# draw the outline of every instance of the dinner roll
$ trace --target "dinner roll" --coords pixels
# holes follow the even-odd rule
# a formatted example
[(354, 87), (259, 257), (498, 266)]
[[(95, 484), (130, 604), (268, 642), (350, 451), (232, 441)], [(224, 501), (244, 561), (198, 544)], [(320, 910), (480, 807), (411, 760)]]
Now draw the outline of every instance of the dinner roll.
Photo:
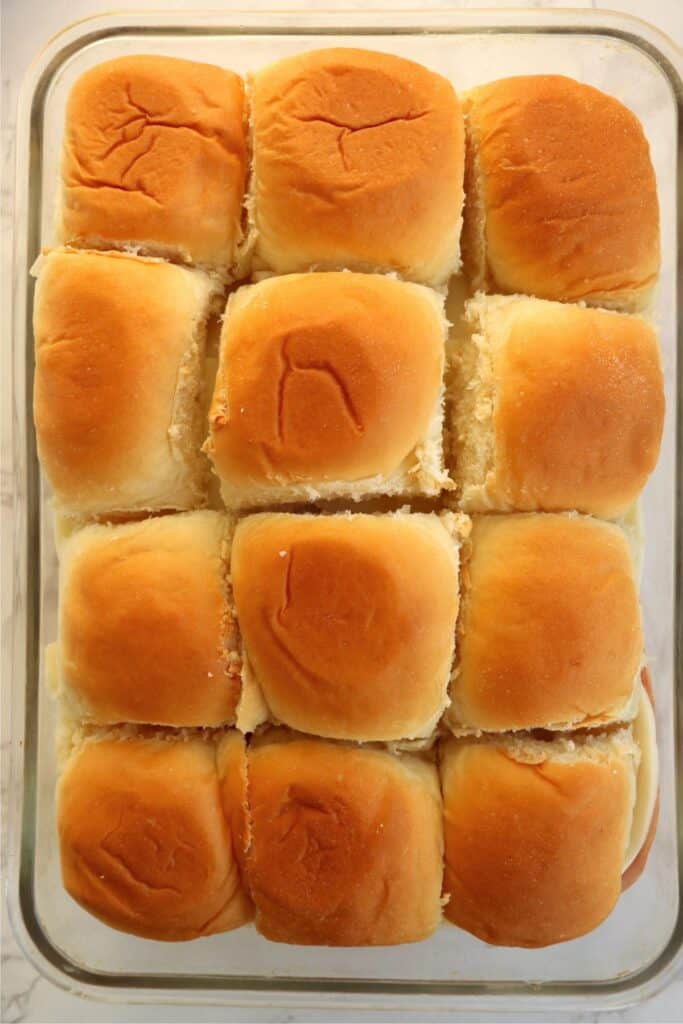
[(40, 460), (62, 511), (78, 516), (198, 507), (205, 502), (206, 470), (201, 452), (200, 366), (206, 323), (213, 292), (210, 278), (203, 273), (129, 255), (58, 250), (45, 255), (40, 262), (34, 308), (35, 357), (34, 414)]
[(463, 554), (462, 609), (458, 626), (458, 656), (446, 720), (455, 732), (502, 731), (541, 727), (556, 730), (595, 725), (631, 718), (636, 711), (636, 684), (642, 652), (640, 613), (632, 559), (626, 537), (618, 526), (575, 515), (532, 514), (476, 517)]
[(441, 297), (423, 287), (377, 275), (325, 273), (277, 277), (240, 289), (231, 296), (222, 333), (220, 362), (210, 414), (210, 433), (206, 446), (221, 481), (223, 498), (230, 508), (343, 496), (357, 499), (374, 494), (435, 494), (450, 482), (442, 463), (442, 377), (447, 326)]
[(466, 267), (474, 290), (537, 295), (541, 298), (588, 302), (630, 311), (645, 305), (659, 270), (659, 218), (655, 176), (642, 127), (636, 117), (617, 100), (589, 86), (560, 75), (510, 77), (474, 89), (463, 99), (468, 129), (467, 203), (463, 240)]
[(548, 510), (575, 509), (600, 516), (615, 517), (624, 514), (638, 496), (657, 461), (664, 417), (663, 380), (655, 331), (640, 318), (524, 297), (488, 297), (480, 295), (466, 305), (467, 334), (456, 353), (456, 370), (452, 400), (457, 482), (460, 490), (460, 506), (467, 511)]
[(463, 195), (464, 134), (461, 107), (449, 81), (413, 62), (392, 55), (350, 48), (316, 50), (281, 60), (253, 76), (252, 103), (254, 166), (250, 200), (256, 233), (255, 263), (279, 274), (308, 269), (394, 270), (408, 279), (439, 286), (460, 267), (459, 244)]
[(58, 663), (58, 692), (75, 717), (98, 723), (136, 722), (178, 726), (212, 726), (233, 722), (240, 691), (238, 641), (224, 559), (228, 557), (232, 527), (228, 518), (218, 512), (199, 511), (117, 526), (93, 525), (71, 535), (61, 550)]
[(444, 911), (448, 920), (490, 944), (509, 946), (539, 947), (572, 939), (594, 929), (611, 911), (619, 898), (625, 853), (629, 839), (635, 798), (638, 751), (627, 729), (603, 735), (556, 739), (552, 743), (527, 738), (495, 740), (490, 742), (446, 740), (441, 749), (441, 778), (443, 791), (445, 855), (444, 894), (449, 898)]
[[(219, 787), (214, 740), (173, 736), (165, 737), (116, 736), (83, 742), (69, 758), (58, 784), (57, 818), (64, 888), (79, 904), (110, 927), (146, 938), (168, 941), (186, 940), (235, 928), (251, 919), (252, 909), (233, 849), (235, 838), (223, 809), (232, 792), (224, 777)], [(239, 796), (239, 807), (244, 806), (243, 771), (236, 772), (245, 756), (242, 737), (234, 733), (229, 743), (240, 745), (224, 763), (233, 769), (232, 793)]]
[(216, 66), (157, 55), (129, 55), (99, 64), (79, 76), (68, 97), (62, 163), (63, 191), (59, 233), (60, 241), (96, 248), (134, 247), (145, 252), (218, 267), (230, 267), (235, 261), (240, 240), (246, 169), (243, 82), (235, 73)]
[(431, 935), (441, 920), (442, 847), (441, 796), (435, 766), (411, 754), (396, 756), (384, 751), (295, 736), (282, 738), (277, 732), (260, 738), (248, 751), (251, 836), (247, 856), (248, 878), (256, 909), (256, 927), (267, 938), (278, 942), (335, 946), (374, 946), (417, 941)]
[(447, 688), (453, 652), (458, 601), (458, 559), (457, 520), (453, 515), (413, 514), (320, 516), (265, 513), (244, 518), (237, 526), (232, 547), (231, 570), (237, 616), (248, 662), (274, 719), (296, 729), (322, 736), (358, 740), (394, 740), (429, 736), (447, 701)]

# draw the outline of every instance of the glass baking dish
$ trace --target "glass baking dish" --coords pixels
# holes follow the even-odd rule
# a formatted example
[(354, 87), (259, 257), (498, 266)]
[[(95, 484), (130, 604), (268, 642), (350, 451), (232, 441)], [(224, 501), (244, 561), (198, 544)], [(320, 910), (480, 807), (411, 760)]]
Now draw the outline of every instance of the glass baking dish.
[[(676, 47), (656, 30), (634, 19), (593, 11), (523, 10), (384, 11), (368, 12), (259, 12), (108, 14), (71, 25), (49, 43), (27, 74), (19, 108), (12, 379), (3, 382), (13, 409), (16, 500), (13, 536), (4, 537), (5, 567), (13, 572), (15, 624), (4, 676), (13, 688), (12, 834), (8, 876), (10, 915), (25, 953), (48, 979), (71, 991), (111, 1000), (326, 1009), (340, 1002), (349, 1010), (553, 1010), (613, 1008), (653, 994), (677, 970), (683, 938), (681, 910), (683, 837), (676, 830), (682, 816), (683, 693), (680, 687), (680, 490), (677, 483), (681, 422), (678, 398), (676, 263), (678, 120), (682, 89)], [(642, 586), (646, 638), (656, 690), (661, 759), (661, 817), (646, 874), (598, 930), (585, 938), (541, 951), (492, 948), (447, 925), (420, 945), (381, 949), (314, 949), (268, 944), (249, 928), (187, 944), (151, 943), (111, 931), (80, 910), (61, 889), (53, 821), (55, 709), (44, 684), (44, 649), (56, 631), (57, 571), (49, 498), (39, 474), (31, 416), (33, 358), (31, 325), (32, 283), (28, 272), (42, 244), (50, 244), (65, 96), (76, 77), (88, 67), (113, 56), (134, 52), (163, 53), (223, 64), (242, 73), (306, 48), (355, 44), (413, 58), (448, 76), (459, 89), (514, 73), (568, 73), (619, 97), (639, 115), (649, 139), (658, 180), (662, 227), (662, 275), (655, 311), (661, 334), (668, 410), (660, 462), (641, 503), (647, 541)]]

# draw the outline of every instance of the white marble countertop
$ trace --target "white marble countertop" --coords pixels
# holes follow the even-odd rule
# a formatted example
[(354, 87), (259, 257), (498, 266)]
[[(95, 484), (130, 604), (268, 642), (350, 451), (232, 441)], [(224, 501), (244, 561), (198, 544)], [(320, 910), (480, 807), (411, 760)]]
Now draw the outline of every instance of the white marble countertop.
[[(3, 336), (0, 366), (2, 377), (9, 372), (10, 339), (8, 330), (11, 271), (11, 230), (13, 206), (14, 134), (18, 91), (27, 66), (45, 42), (66, 23), (109, 9), (160, 9), (215, 8), (220, 4), (203, 0), (63, 0), (0, 0), (2, 15), (2, 242)], [(12, 935), (3, 898), (0, 943), (2, 958), (2, 1022), (61, 1022), (94, 1021), (158, 1022), (241, 1021), (304, 1021), (320, 1019), (320, 1012), (253, 1011), (208, 1007), (171, 1007), (159, 1005), (124, 1005), (90, 1002), (55, 988), (25, 960)], [(489, 0), (486, 4), (470, 0), (433, 0), (424, 6), (414, 0), (389, 0), (386, 7), (414, 9), (418, 7), (537, 6), (599, 7), (622, 11), (653, 22), (681, 45), (683, 41), (683, 0), (614, 0), (604, 3), (592, 3), (588, 0), (542, 1), (530, 3)], [(602, 1014), (554, 1015), (554, 1020), (683, 1022), (683, 971), (666, 990), (648, 1002), (629, 1010)], [(9, 732), (8, 696), (10, 680), (2, 676), (2, 811), (5, 819)], [(10, 410), (2, 409), (2, 515), (10, 514), (12, 481), (9, 467), (7, 422)], [(495, 1020), (501, 1017), (468, 1012), (464, 1014), (405, 1016), (404, 1020)], [(303, 6), (306, 0), (295, 2), (239, 0), (234, 5), (267, 8)], [(359, 1014), (344, 1014), (342, 1001), (338, 1012), (324, 1014), (328, 1021), (359, 1020)], [(380, 6), (359, 0), (338, 3), (331, 0), (324, 7), (357, 7)], [(3, 638), (12, 613), (3, 593)], [(397, 1013), (373, 1015), (372, 1020), (397, 1020)], [(528, 1015), (507, 1015), (506, 1021), (528, 1020)], [(5, 864), (4, 827), (2, 855), (3, 869)]]

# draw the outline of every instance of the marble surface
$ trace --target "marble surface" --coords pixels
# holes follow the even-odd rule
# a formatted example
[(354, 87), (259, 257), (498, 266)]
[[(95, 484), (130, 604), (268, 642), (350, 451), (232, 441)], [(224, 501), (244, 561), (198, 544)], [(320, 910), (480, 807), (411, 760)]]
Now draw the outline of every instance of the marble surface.
[[(117, 1005), (87, 1001), (52, 986), (26, 961), (13, 938), (3, 898), (0, 937), (2, 961), (2, 1003), (0, 1018), (3, 1022), (150, 1021), (304, 1021), (321, 1019), (316, 1011), (237, 1010), (215, 1007), (170, 1007), (159, 1005)], [(1, 194), (3, 339), (0, 348), (0, 379), (5, 380), (10, 372), (9, 314), (11, 285), (11, 229), (13, 208), (14, 134), (17, 95), (24, 71), (43, 43), (66, 23), (111, 8), (111, 3), (86, 0), (0, 0), (2, 11), (2, 113), (1, 132), (2, 188)], [(659, 0), (650, 4), (642, 0), (614, 0), (603, 5), (579, 0), (565, 3), (543, 2), (525, 4), (490, 0), (485, 4), (464, 0), (447, 3), (432, 0), (429, 7), (524, 6), (584, 7), (603, 6), (650, 20), (673, 37), (679, 45), (683, 42), (683, 3), (679, 0)], [(553, 1020), (683, 1022), (683, 971), (666, 990), (648, 1002), (630, 1010), (602, 1014), (554, 1015)], [(6, 403), (1, 410), (1, 455), (2, 517), (11, 517), (13, 483), (9, 466), (9, 409)], [(10, 715), (8, 702), (11, 680), (4, 669), (2, 677), (2, 818), (6, 820)], [(117, 9), (179, 9), (216, 7), (216, 3), (160, 0), (117, 0)], [(500, 1020), (500, 1015), (464, 1013), (404, 1015), (403, 1020)], [(3, 566), (2, 621), (3, 651), (6, 647), (12, 611), (6, 586), (11, 573)], [(337, 1011), (324, 1014), (328, 1021), (359, 1020), (359, 1013), (345, 1013), (342, 1000)], [(387, 6), (412, 9), (419, 6), (414, 0), (396, 0)], [(354, 8), (370, 6), (362, 0), (323, 5)], [(253, 3), (249, 7), (291, 7), (292, 3), (265, 2)], [(376, 1013), (371, 1020), (397, 1020), (397, 1013)], [(4, 878), (6, 828), (2, 829), (2, 873)], [(528, 1015), (509, 1015), (504, 1019), (512, 1021), (528, 1019)]]

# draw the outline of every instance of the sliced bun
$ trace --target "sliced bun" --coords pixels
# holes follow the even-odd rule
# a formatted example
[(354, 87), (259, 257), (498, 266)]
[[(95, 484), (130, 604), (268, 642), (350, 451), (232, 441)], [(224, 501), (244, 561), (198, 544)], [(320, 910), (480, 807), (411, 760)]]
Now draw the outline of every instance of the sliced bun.
[(442, 840), (440, 795), (435, 767), (412, 755), (395, 756), (385, 751), (294, 736), (279, 742), (269, 732), (251, 746), (248, 753), (251, 833), (247, 859), (248, 878), (256, 908), (256, 927), (267, 938), (277, 942), (338, 946), (390, 945), (421, 940), (433, 933), (441, 919)]
[(164, 516), (122, 526), (92, 525), (70, 536), (61, 552), (58, 691), (76, 717), (100, 724), (123, 722), (184, 726), (214, 726), (233, 722), (240, 691), (238, 641), (223, 560), (227, 559), (231, 525), (227, 517), (217, 512), (200, 511), (174, 516)]
[(314, 516), (266, 513), (241, 519), (233, 540), (231, 570), (236, 608), (247, 659), (275, 720), (297, 729), (322, 736), (359, 740), (394, 740), (427, 736), (433, 731), (444, 707), (453, 651), (458, 600), (458, 549), (451, 517), (422, 514)]
[(635, 712), (634, 694), (642, 651), (640, 612), (633, 563), (625, 533), (615, 525), (576, 515), (522, 514), (476, 517), (464, 553), (462, 609), (458, 627), (458, 655), (446, 721), (455, 732), (502, 731), (541, 728), (562, 730), (579, 726), (595, 726), (632, 717)]
[(62, 169), (63, 197), (59, 235), (61, 241), (96, 248), (133, 247), (151, 255), (172, 256), (189, 262), (227, 268), (235, 262), (242, 231), (241, 222), (246, 172), (246, 150), (243, 84), (238, 75), (217, 66), (157, 55), (129, 55), (101, 63), (80, 76), (71, 90), (67, 105)]
[(206, 465), (201, 455), (200, 364), (214, 284), (206, 274), (157, 261), (115, 253), (93, 253), (74, 250), (54, 250), (41, 259), (35, 296), (34, 321), (36, 360), (34, 391), (34, 415), (40, 460), (62, 511), (79, 517), (198, 507), (206, 501)]
[(441, 390), (447, 324), (443, 312), (443, 300), (428, 289), (381, 276), (346, 273), (321, 273), (270, 278), (256, 285), (239, 289), (230, 299), (222, 337), (220, 363), (209, 419), (211, 432), (206, 446), (221, 481), (224, 500), (232, 507), (345, 496), (356, 498), (379, 493), (437, 493), (448, 480), (443, 464)]
[(447, 740), (441, 749), (441, 772), (444, 806), (445, 865), (444, 892), (449, 898), (444, 912), (448, 920), (493, 945), (536, 947), (566, 941), (591, 931), (610, 913), (619, 898), (625, 851), (629, 840), (635, 797), (638, 750), (626, 730), (597, 737), (547, 742), (524, 739), (483, 742)]
[(478, 296), (465, 307), (470, 334), (457, 351), (458, 375), (452, 398), (457, 456), (456, 475), (462, 508), (470, 512), (574, 509), (611, 519), (624, 514), (637, 499), (657, 461), (664, 419), (663, 380), (656, 332), (642, 319), (604, 311), (522, 297)]
[(638, 119), (617, 100), (588, 85), (555, 74), (506, 78), (472, 90), (463, 98), (468, 128), (468, 201), (465, 219), (464, 246), (468, 273), (475, 290), (536, 295), (542, 298), (587, 302), (629, 310), (643, 307), (659, 272), (659, 216), (655, 176), (646, 139)]
[(280, 274), (309, 269), (395, 270), (406, 278), (434, 285), (442, 284), (459, 266), (459, 243), (463, 195), (464, 131), (460, 105), (448, 80), (404, 58), (359, 49), (343, 48), (308, 52), (281, 60), (255, 75), (252, 82), (254, 165), (251, 201), (256, 231), (255, 262)]
[[(142, 738), (134, 736), (86, 741), (71, 754), (59, 782), (57, 819), (64, 887), (74, 900), (110, 927), (146, 938), (167, 941), (185, 940), (236, 928), (250, 920), (252, 911), (233, 849), (234, 838), (223, 809), (231, 791), (225, 783), (219, 788), (214, 742), (197, 738)], [(240, 775), (232, 782), (232, 794), (241, 791)], [(242, 762), (244, 758), (244, 741), (238, 736), (232, 742), (240, 745)], [(239, 756), (234, 758), (232, 768), (238, 769)]]

